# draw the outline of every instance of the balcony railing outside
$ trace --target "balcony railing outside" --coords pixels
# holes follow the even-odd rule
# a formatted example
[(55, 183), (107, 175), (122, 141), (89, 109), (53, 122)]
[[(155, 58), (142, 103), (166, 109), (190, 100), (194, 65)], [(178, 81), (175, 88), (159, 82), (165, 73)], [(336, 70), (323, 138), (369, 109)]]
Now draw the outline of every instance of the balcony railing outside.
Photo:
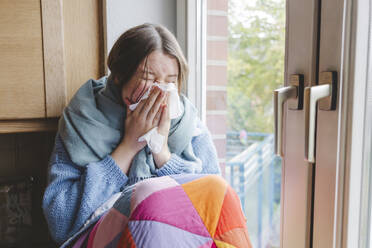
[(254, 247), (260, 248), (279, 247), (279, 233), (280, 199), (281, 162), (279, 158), (274, 155), (274, 139), (273, 134), (257, 133), (244, 133), (244, 140), (241, 139), (241, 133), (235, 132), (229, 132), (227, 135), (227, 161), (225, 169), (225, 177), (238, 194), (247, 220), (247, 225)]

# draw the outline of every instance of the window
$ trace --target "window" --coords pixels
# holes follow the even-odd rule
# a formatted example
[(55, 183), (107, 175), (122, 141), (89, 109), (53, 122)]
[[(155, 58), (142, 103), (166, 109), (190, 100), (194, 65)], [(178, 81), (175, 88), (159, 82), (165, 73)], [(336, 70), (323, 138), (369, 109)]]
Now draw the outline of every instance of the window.
[(221, 168), (226, 179), (239, 195), (247, 220), (247, 227), (254, 247), (280, 247), (280, 203), (281, 181), (281, 160), (274, 155), (272, 91), (283, 84), (284, 74), (285, 28), (285, 0), (246, 1), (236, 0), (208, 0), (206, 8), (207, 23), (206, 28), (206, 123), (210, 130), (217, 149)]

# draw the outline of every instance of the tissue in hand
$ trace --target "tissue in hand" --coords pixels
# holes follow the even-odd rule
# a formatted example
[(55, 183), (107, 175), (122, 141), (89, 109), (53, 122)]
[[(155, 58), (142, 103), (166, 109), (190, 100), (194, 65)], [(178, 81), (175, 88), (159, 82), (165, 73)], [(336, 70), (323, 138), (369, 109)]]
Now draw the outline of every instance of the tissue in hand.
[(148, 132), (142, 136), (138, 138), (138, 140), (139, 142), (146, 141), (151, 151), (155, 153), (159, 153), (161, 150), (163, 146), (165, 138), (163, 135), (159, 134), (157, 130), (159, 128), (155, 127)]
[(176, 85), (173, 83), (159, 83), (155, 82), (146, 92), (141, 98), (138, 102), (130, 105), (129, 108), (132, 111), (136, 108), (140, 101), (141, 101), (149, 97), (150, 92), (152, 88), (153, 87), (157, 87), (161, 89), (163, 91), (169, 91), (169, 102), (169, 106), (168, 106), (171, 120), (172, 119), (177, 118), (182, 114), (182, 110)]
[[(173, 83), (159, 83), (155, 82), (146, 92), (137, 103), (129, 105), (129, 108), (132, 112), (136, 108), (139, 102), (149, 97), (150, 92), (152, 87), (157, 87), (164, 91), (169, 91), (169, 104), (168, 108), (169, 108), (170, 119), (178, 118), (182, 113), (182, 109), (176, 85)], [(146, 141), (151, 151), (155, 153), (159, 153), (162, 148), (164, 143), (165, 137), (157, 132), (157, 126), (142, 136), (138, 138), (138, 142)]]

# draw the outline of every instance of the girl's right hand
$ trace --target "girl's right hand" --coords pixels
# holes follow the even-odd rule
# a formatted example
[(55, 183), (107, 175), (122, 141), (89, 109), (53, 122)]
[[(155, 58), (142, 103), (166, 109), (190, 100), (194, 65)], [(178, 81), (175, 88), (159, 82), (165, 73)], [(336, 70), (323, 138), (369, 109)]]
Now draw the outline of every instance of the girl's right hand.
[(138, 142), (138, 138), (155, 127), (158, 126), (162, 111), (163, 107), (166, 105), (165, 100), (167, 93), (162, 91), (157, 87), (153, 87), (150, 93), (148, 98), (143, 100), (139, 103), (134, 111), (131, 111), (129, 108), (130, 102), (126, 101), (127, 109), (124, 134), (121, 144), (131, 150), (135, 154), (139, 151), (146, 146), (146, 141)]

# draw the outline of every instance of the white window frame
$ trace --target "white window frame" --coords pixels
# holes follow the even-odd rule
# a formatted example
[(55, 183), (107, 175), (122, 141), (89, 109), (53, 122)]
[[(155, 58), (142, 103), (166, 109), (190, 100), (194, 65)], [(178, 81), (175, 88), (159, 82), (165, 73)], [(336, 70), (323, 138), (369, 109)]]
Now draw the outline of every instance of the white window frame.
[(187, 84), (183, 91), (195, 106), (199, 112), (199, 116), (204, 123), (206, 119), (206, 34), (206, 26), (207, 9), (205, 0), (177, 0), (177, 39), (187, 59), (189, 67), (189, 75)]
[(365, 191), (365, 187), (372, 179), (367, 175), (363, 175), (371, 165), (366, 164), (367, 160), (370, 156), (371, 148), (368, 144), (371, 128), (366, 125), (366, 118), (370, 115), (367, 103), (368, 80), (372, 75), (368, 75), (368, 52), (371, 48), (369, 45), (371, 3), (367, 0), (344, 0), (344, 20), (342, 62), (343, 66), (342, 76), (344, 80), (343, 92), (340, 92), (340, 123), (339, 132), (341, 132), (338, 150), (338, 162), (336, 198), (335, 209), (336, 207), (335, 221), (336, 227), (334, 235), (334, 247), (368, 247), (371, 228), (368, 221), (364, 220), (364, 213), (371, 210), (368, 201), (370, 197)]

